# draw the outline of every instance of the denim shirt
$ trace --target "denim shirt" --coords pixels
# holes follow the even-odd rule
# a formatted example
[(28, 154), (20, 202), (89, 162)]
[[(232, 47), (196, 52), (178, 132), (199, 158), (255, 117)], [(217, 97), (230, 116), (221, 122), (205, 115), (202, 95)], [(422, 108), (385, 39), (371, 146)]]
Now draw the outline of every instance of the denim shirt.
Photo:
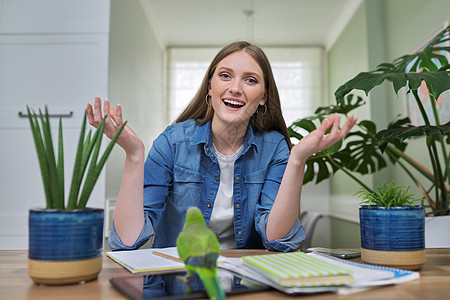
[[(145, 223), (139, 237), (132, 247), (125, 246), (120, 240), (113, 225), (109, 240), (111, 250), (126, 250), (137, 249), (147, 242), (150, 237), (155, 235), (152, 248), (175, 247), (177, 237), (184, 225), (186, 211), (191, 206), (200, 207), (207, 225), (210, 219), (219, 185), (220, 177), (220, 168), (213, 149), (212, 140), (211, 121), (199, 127), (193, 119), (171, 125), (155, 140), (145, 163), (144, 184), (144, 201)], [(299, 220), (284, 238), (272, 241), (267, 241), (266, 228), (268, 216), (276, 197), (289, 157), (289, 150), (283, 135), (276, 131), (264, 132), (254, 131), (249, 123), (244, 142), (243, 149), (234, 166), (233, 200), (234, 204), (234, 228), (237, 248), (263, 248), (285, 252), (297, 249), (306, 236)]]

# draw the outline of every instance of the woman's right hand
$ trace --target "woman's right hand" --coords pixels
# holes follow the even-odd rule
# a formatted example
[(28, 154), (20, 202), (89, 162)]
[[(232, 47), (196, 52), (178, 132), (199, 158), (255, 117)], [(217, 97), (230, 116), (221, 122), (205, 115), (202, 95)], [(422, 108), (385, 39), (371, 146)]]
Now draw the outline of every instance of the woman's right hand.
[[(125, 126), (116, 143), (125, 150), (126, 155), (122, 180), (114, 211), (114, 227), (118, 236), (124, 245), (131, 246), (135, 243), (145, 223), (143, 207), (143, 183), (144, 173), (145, 149), (142, 142), (128, 125)], [(112, 108), (108, 100), (104, 100), (102, 113), (102, 100), (97, 96), (93, 105), (87, 104), (87, 116), (91, 125), (97, 128), (105, 115), (106, 116), (104, 134), (111, 139), (123, 124), (122, 112), (121, 108), (118, 104), (116, 109)]]
[[(117, 105), (116, 109), (110, 106), (109, 100), (104, 100), (103, 109), (103, 113), (102, 115), (101, 100), (99, 97), (95, 97), (94, 106), (88, 103), (87, 108), (87, 115), (89, 122), (89, 124), (97, 128), (102, 120), (103, 116), (107, 116), (105, 123), (104, 134), (111, 139), (123, 124), (122, 111), (120, 105)], [(126, 124), (116, 143), (123, 148), (127, 155), (142, 155), (145, 149), (144, 145), (132, 129)]]

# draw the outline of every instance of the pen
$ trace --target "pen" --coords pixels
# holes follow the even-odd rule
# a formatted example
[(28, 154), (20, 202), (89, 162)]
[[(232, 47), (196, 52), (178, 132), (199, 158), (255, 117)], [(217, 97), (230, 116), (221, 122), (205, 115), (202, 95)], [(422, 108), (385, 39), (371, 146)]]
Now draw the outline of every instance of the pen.
[(163, 253), (157, 251), (153, 251), (152, 254), (168, 259), (178, 262), (179, 262), (183, 263), (182, 262), (179, 258)]

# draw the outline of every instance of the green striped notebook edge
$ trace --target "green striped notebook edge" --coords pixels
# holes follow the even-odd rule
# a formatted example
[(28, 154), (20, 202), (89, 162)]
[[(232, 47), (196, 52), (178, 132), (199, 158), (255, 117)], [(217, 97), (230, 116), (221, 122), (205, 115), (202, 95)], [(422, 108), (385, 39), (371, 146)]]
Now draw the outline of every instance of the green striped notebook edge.
[(288, 253), (266, 254), (263, 255), (247, 256), (242, 257), (242, 262), (253, 269), (274, 278), (278, 281), (296, 278), (305, 278), (331, 276), (347, 275), (351, 275), (351, 271), (346, 269), (329, 263), (301, 252), (292, 252)]

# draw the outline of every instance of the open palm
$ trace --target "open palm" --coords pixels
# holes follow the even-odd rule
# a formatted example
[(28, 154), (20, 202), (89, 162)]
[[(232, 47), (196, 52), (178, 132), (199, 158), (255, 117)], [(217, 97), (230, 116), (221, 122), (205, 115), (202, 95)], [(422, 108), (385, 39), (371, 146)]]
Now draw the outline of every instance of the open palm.
[[(97, 96), (95, 99), (94, 106), (88, 103), (87, 110), (87, 114), (89, 122), (91, 125), (97, 128), (102, 120), (103, 116), (107, 116), (105, 122), (104, 134), (110, 138), (112, 138), (124, 122), (122, 116), (122, 110), (119, 104), (115, 110), (110, 104), (108, 100), (104, 100), (103, 113), (101, 107), (101, 99)], [(123, 148), (127, 154), (138, 153), (145, 147), (142, 142), (132, 129), (126, 124), (116, 143)]]
[[(319, 128), (313, 131), (307, 135), (296, 145), (292, 148), (291, 154), (301, 158), (305, 159), (316, 153), (328, 148), (329, 147), (342, 139), (348, 134), (350, 130), (356, 123), (357, 119), (352, 116), (348, 117), (343, 127), (340, 129), (340, 117), (337, 115), (332, 115), (324, 120)], [(328, 134), (327, 131), (331, 128), (330, 132)]]

